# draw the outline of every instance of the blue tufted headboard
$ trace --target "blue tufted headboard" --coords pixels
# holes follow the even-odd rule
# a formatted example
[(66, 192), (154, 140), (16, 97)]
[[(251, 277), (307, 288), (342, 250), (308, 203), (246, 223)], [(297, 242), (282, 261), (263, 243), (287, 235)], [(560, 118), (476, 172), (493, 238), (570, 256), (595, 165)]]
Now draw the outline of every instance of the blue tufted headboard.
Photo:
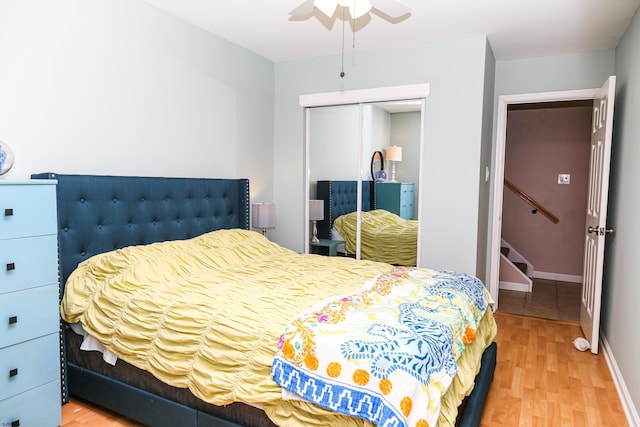
[(127, 246), (152, 243), (160, 241), (187, 239), (213, 230), (235, 228), (249, 229), (249, 181), (245, 179), (222, 179), (71, 175), (48, 173), (32, 174), (31, 179), (57, 179), (58, 238), (61, 292), (69, 275), (79, 263), (94, 255)]
[[(353, 212), (357, 210), (357, 181), (344, 181), (322, 180), (317, 182), (316, 190), (318, 199), (325, 201), (324, 206), (324, 219), (317, 222), (318, 237), (325, 239), (331, 239), (331, 229), (336, 218), (342, 215)], [(373, 181), (362, 181), (362, 211), (368, 211), (372, 209), (374, 205), (373, 200)]]

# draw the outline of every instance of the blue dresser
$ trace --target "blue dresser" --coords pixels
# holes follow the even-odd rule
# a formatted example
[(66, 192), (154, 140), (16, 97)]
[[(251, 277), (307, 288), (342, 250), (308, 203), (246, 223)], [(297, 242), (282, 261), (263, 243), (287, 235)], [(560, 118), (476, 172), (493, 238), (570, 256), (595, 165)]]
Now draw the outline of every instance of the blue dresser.
[(41, 427), (55, 427), (61, 424), (60, 350), (57, 245), (56, 181), (0, 181), (0, 426)]
[(414, 215), (414, 183), (400, 183), (382, 182), (375, 184), (375, 194), (374, 196), (376, 209), (383, 209), (393, 213), (404, 219), (409, 220), (413, 219)]

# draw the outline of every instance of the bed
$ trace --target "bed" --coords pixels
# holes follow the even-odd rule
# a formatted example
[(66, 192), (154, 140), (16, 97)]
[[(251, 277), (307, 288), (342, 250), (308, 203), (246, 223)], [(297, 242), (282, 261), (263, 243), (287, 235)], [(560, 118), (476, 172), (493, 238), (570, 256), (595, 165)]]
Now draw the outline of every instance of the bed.
[[(378, 261), (398, 265), (417, 265), (417, 244), (418, 224), (417, 220), (406, 220), (393, 213), (380, 209), (376, 209), (374, 181), (362, 181), (361, 224), (362, 222), (360, 254), (361, 259)], [(317, 182), (317, 195), (318, 199), (324, 200), (324, 220), (318, 222), (318, 237), (325, 239), (344, 240), (345, 244), (338, 250), (348, 255), (355, 255), (357, 244), (357, 210), (358, 181), (343, 181), (325, 180)]]
[[(77, 266), (98, 254), (110, 257), (114, 254), (127, 254), (141, 246), (178, 245), (179, 241), (200, 241), (224, 233), (262, 239), (250, 245), (288, 252), (282, 248), (276, 248), (260, 234), (249, 231), (249, 184), (247, 180), (229, 180), (36, 174), (33, 179), (57, 179), (61, 295), (69, 276), (83, 270)], [(265, 413), (267, 409), (258, 404), (235, 403), (218, 405), (207, 403), (193, 391), (159, 381), (154, 374), (135, 367), (135, 356), (129, 364), (119, 356), (115, 366), (105, 363), (103, 353), (78, 350), (82, 339), (64, 322), (61, 337), (62, 348), (63, 401), (68, 400), (68, 393), (93, 402), (145, 424), (155, 426), (274, 426)], [(478, 425), (495, 366), (496, 344), (491, 344), (477, 354), (481, 358), (480, 371), (475, 378), (475, 386), (460, 408), (457, 424), (463, 426)], [(350, 259), (340, 260), (314, 255), (296, 255), (317, 258), (321, 263), (358, 262)], [(180, 349), (182, 344), (176, 343), (173, 347)], [(309, 405), (303, 402), (294, 405)]]

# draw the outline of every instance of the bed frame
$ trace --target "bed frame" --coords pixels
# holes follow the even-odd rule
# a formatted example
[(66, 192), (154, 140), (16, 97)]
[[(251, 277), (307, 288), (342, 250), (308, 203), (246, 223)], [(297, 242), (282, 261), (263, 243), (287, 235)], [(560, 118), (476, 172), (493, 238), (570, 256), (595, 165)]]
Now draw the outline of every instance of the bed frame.
[[(65, 175), (52, 173), (32, 174), (32, 179), (58, 179), (57, 192), (60, 292), (61, 296), (67, 278), (79, 263), (96, 254), (128, 246), (168, 240), (188, 239), (209, 231), (233, 228), (249, 229), (249, 182), (245, 179), (217, 179), (103, 176), (89, 175)], [(147, 425), (158, 427), (170, 426), (201, 427), (241, 427), (245, 425), (225, 420), (201, 407), (214, 406), (183, 404), (68, 362), (65, 335), (66, 325), (61, 326), (62, 385), (62, 402), (67, 403), (69, 393)], [(480, 372), (476, 378), (474, 391), (463, 403), (457, 425), (461, 427), (478, 426), (494, 372), (496, 360), (496, 347), (494, 342), (484, 353)], [(242, 404), (233, 404), (242, 406), (240, 411), (261, 411)]]
[[(335, 219), (342, 215), (356, 211), (357, 207), (358, 181), (353, 181), (322, 180), (317, 182), (316, 192), (318, 200), (324, 200), (324, 219), (317, 222), (318, 237), (325, 239), (331, 239), (333, 223)], [(362, 194), (361, 205), (361, 211), (368, 211), (374, 208), (373, 190), (374, 181), (361, 181)]]

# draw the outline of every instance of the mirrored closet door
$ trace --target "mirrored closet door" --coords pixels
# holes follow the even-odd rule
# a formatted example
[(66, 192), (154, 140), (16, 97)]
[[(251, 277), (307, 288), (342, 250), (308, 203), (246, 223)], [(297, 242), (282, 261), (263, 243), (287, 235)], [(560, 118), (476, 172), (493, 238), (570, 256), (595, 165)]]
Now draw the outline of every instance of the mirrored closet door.
[[(305, 168), (306, 172), (305, 235), (307, 252), (352, 256), (359, 259), (372, 259), (402, 265), (418, 265), (420, 171), (423, 145), (424, 102), (428, 92), (428, 85), (416, 85), (413, 97), (398, 91), (398, 95), (372, 95), (366, 91), (356, 91), (353, 102), (338, 102), (329, 94), (301, 96), (301, 104), (305, 109)], [(392, 235), (371, 237), (371, 230), (395, 229), (397, 240)], [(388, 152), (394, 160), (381, 160), (377, 152), (385, 158)], [(346, 91), (337, 95), (344, 100)], [(384, 174), (374, 174), (383, 168)], [(359, 94), (363, 102), (356, 102)], [(395, 88), (382, 88), (383, 92)]]

